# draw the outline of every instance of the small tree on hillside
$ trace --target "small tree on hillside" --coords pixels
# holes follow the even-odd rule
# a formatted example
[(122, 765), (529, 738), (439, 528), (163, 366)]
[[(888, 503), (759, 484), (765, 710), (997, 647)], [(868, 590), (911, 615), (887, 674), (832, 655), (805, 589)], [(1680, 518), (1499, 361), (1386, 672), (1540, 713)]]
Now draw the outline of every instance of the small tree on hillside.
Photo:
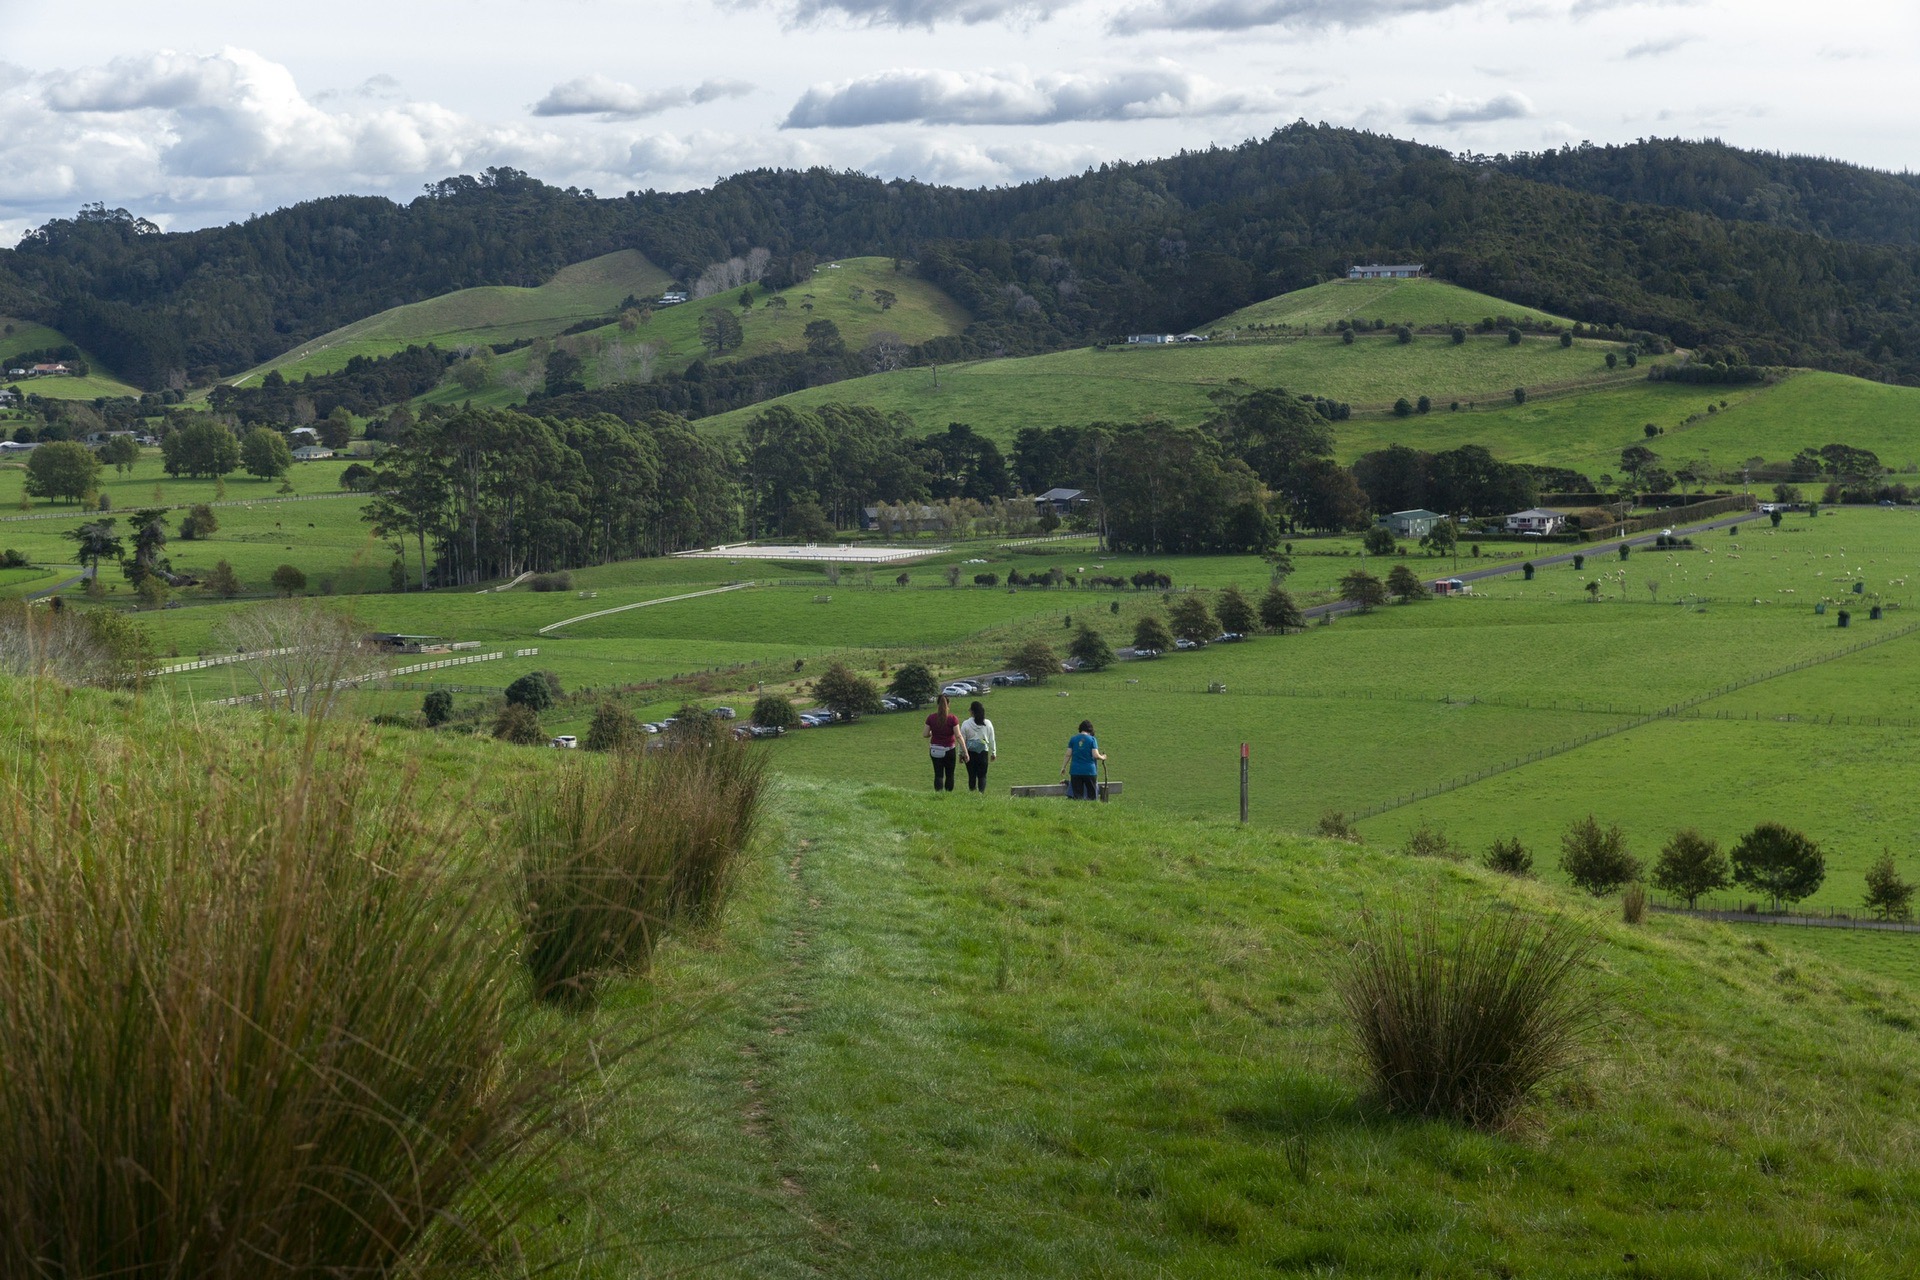
[(1429, 599), (1428, 589), (1418, 576), (1405, 564), (1394, 565), (1387, 578), (1386, 587), (1389, 593), (1399, 598), (1402, 603), (1412, 603)]
[(1059, 673), (1059, 661), (1053, 650), (1045, 641), (1035, 638), (1017, 645), (1007, 656), (1007, 667), (1027, 676), (1036, 683), (1043, 683), (1051, 676)]
[(789, 698), (780, 694), (768, 692), (760, 695), (757, 699), (751, 714), (752, 724), (768, 728), (789, 729), (798, 724), (798, 715)]
[(1353, 604), (1362, 614), (1385, 603), (1387, 599), (1386, 589), (1379, 579), (1364, 570), (1353, 570), (1340, 580), (1341, 599)]
[(229, 562), (223, 559), (217, 562), (201, 585), (201, 589), (206, 593), (226, 599), (231, 599), (240, 594), (243, 587)]
[(270, 581), (275, 590), (283, 596), (289, 597), (305, 590), (307, 583), (306, 575), (295, 566), (284, 564), (275, 569), (270, 577)]
[(1641, 871), (1640, 862), (1628, 850), (1623, 832), (1617, 824), (1604, 829), (1590, 816), (1574, 823), (1562, 838), (1561, 869), (1574, 884), (1596, 896), (1604, 896), (1639, 878)]
[(881, 707), (878, 690), (872, 681), (855, 673), (842, 663), (835, 662), (815, 680), (814, 693), (823, 705), (838, 716), (848, 720), (857, 719), (860, 715), (879, 711)]
[(1069, 656), (1079, 663), (1081, 671), (1096, 672), (1110, 667), (1114, 661), (1114, 654), (1108, 642), (1100, 632), (1083, 622), (1078, 627), (1069, 645)]
[(449, 690), (435, 690), (428, 693), (422, 701), (422, 715), (425, 722), (429, 727), (436, 727), (447, 722), (451, 718), (453, 710), (453, 696)]
[(1243, 634), (1251, 634), (1256, 628), (1258, 619), (1255, 609), (1237, 585), (1229, 585), (1218, 594), (1215, 608), (1222, 630)]
[(1268, 630), (1277, 633), (1301, 628), (1305, 626), (1304, 616), (1289, 593), (1279, 586), (1272, 586), (1264, 595), (1258, 610), (1262, 626)]
[(1132, 639), (1132, 646), (1136, 651), (1149, 649), (1163, 652), (1173, 647), (1172, 637), (1164, 624), (1157, 615), (1149, 614), (1142, 617), (1136, 624)]
[(504, 695), (509, 704), (528, 706), (537, 712), (551, 708), (555, 699), (555, 691), (543, 672), (529, 672), (513, 680), (506, 688)]
[(1716, 842), (1691, 827), (1676, 832), (1664, 846), (1652, 870), (1650, 880), (1655, 887), (1684, 899), (1689, 909), (1694, 908), (1700, 896), (1726, 888), (1730, 883), (1731, 869), (1727, 858)]
[(1489, 869), (1509, 875), (1523, 878), (1532, 876), (1533, 860), (1530, 852), (1517, 837), (1506, 839), (1497, 839), (1491, 843), (1482, 861)]
[(537, 712), (531, 707), (524, 704), (507, 703), (497, 715), (493, 728), (493, 734), (496, 739), (520, 745), (535, 745), (545, 740), (546, 736)]
[(1916, 887), (1900, 878), (1890, 852), (1883, 851), (1882, 855), (1866, 872), (1866, 885), (1865, 906), (1879, 918), (1885, 920), (1908, 920), (1912, 914), (1911, 903)]
[(923, 663), (911, 660), (897, 668), (889, 684), (888, 693), (917, 706), (932, 702), (939, 693), (939, 685), (929, 668)]
[(1778, 823), (1766, 822), (1758, 825), (1735, 845), (1731, 857), (1734, 882), (1769, 896), (1776, 910), (1782, 902), (1796, 902), (1814, 893), (1824, 881), (1824, 857), (1818, 845), (1804, 834)]
[(261, 479), (271, 479), (284, 475), (293, 463), (291, 452), (284, 437), (279, 432), (263, 427), (258, 427), (248, 433), (240, 445), (241, 462), (247, 473)]
[(179, 535), (182, 541), (190, 541), (204, 539), (218, 530), (219, 524), (218, 519), (209, 504), (203, 503), (192, 506), (187, 515), (181, 518), (179, 526)]
[(1450, 520), (1441, 520), (1434, 523), (1420, 541), (1420, 545), (1432, 554), (1444, 556), (1452, 552), (1457, 544), (1458, 536), (1457, 526)]
[(584, 745), (587, 750), (605, 752), (630, 750), (638, 746), (644, 738), (637, 719), (632, 712), (616, 702), (607, 699), (597, 707), (584, 740)]
[(1190, 593), (1175, 600), (1168, 611), (1171, 628), (1176, 636), (1197, 643), (1204, 643), (1218, 633), (1218, 624), (1205, 599), (1197, 593)]
[(1364, 549), (1371, 555), (1385, 556), (1394, 554), (1398, 544), (1392, 531), (1386, 525), (1375, 525), (1367, 530), (1362, 540)]

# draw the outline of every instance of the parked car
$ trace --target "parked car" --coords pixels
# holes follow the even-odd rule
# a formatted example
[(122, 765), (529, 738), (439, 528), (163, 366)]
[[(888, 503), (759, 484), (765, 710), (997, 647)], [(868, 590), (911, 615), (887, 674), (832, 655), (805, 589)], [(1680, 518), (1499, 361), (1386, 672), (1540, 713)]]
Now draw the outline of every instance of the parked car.
[(992, 676), (990, 683), (995, 686), (1008, 687), (1028, 684), (1032, 682), (1029, 676), (1021, 672), (1010, 672)]
[(1182, 637), (1175, 640), (1175, 648), (1179, 651), (1195, 650), (1204, 647), (1205, 642), (1196, 641)]
[(549, 747), (559, 749), (576, 749), (579, 744), (575, 735), (558, 735), (549, 740)]
[(1243, 641), (1246, 637), (1244, 633), (1225, 631), (1216, 637), (1213, 643), (1237, 643)]
[(942, 693), (949, 698), (972, 696), (982, 691), (971, 682), (954, 682), (943, 687)]
[(775, 738), (784, 735), (785, 729), (779, 726), (747, 725), (746, 730), (750, 737), (758, 739)]
[(643, 732), (649, 734), (658, 734), (664, 731), (664, 726), (656, 722), (644, 722), (640, 727)]
[(912, 709), (914, 705), (910, 700), (894, 695), (884, 695), (881, 699), (881, 706), (888, 711), (903, 711)]
[(712, 709), (711, 714), (716, 718), (723, 721), (730, 721), (736, 719), (737, 713), (733, 707), (721, 706)]
[(1162, 656), (1160, 650), (1151, 648), (1137, 648), (1132, 651), (1135, 657), (1139, 659), (1153, 659)]

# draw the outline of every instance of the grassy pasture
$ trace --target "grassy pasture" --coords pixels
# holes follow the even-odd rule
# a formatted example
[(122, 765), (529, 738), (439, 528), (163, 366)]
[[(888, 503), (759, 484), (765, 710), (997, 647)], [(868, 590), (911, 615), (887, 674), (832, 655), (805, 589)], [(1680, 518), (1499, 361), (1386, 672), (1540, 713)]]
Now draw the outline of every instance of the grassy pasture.
[(491, 286), (467, 289), (383, 311), (320, 336), (231, 380), (241, 387), (277, 368), (288, 379), (336, 371), (357, 355), (380, 356), (431, 342), (443, 348), (507, 342), (521, 338), (556, 334), (573, 323), (610, 312), (626, 295), (657, 296), (669, 278), (636, 250), (623, 250), (563, 267), (552, 279), (537, 287)]
[[(744, 310), (737, 305), (739, 290), (655, 310), (646, 324), (627, 334), (612, 324), (560, 341), (585, 361), (588, 386), (607, 385), (614, 349), (650, 346), (656, 351), (654, 367), (660, 371), (679, 369), (708, 355), (698, 336), (703, 315), (714, 308), (724, 309), (741, 321), (744, 341), (727, 359), (805, 349), (804, 326), (813, 320), (833, 320), (849, 347), (858, 351), (875, 333), (892, 332), (911, 344), (962, 331), (970, 320), (966, 312), (939, 288), (907, 272), (895, 272), (890, 258), (851, 258), (833, 267), (822, 266), (809, 282), (770, 294), (753, 285), (754, 306)], [(420, 403), (462, 403), (471, 398), (476, 405), (506, 405), (525, 399), (511, 382), (526, 369), (531, 354), (519, 351), (494, 360), (494, 384), (472, 393), (449, 383), (420, 398)], [(884, 312), (871, 296), (874, 290), (890, 290), (899, 300)]]
[(1232, 329), (1260, 323), (1317, 328), (1346, 320), (1369, 323), (1378, 318), (1390, 326), (1474, 325), (1486, 317), (1572, 325), (1569, 320), (1431, 278), (1404, 280), (1333, 280), (1250, 305), (1211, 323), (1207, 329)]
[(1362, 1101), (1331, 989), (1359, 912), (1426, 902), (1464, 911), (1489, 903), (1582, 912), (1568, 897), (1457, 866), (1146, 815), (1138, 809), (906, 795), (885, 787), (793, 782), (782, 797), (778, 855), (763, 861), (718, 938), (665, 953), (647, 1000), (660, 1018), (721, 988), (739, 997), (663, 1050), (659, 1086), (604, 1133), (605, 1150), (632, 1151), (669, 1116), (677, 1120), (670, 1149), (635, 1165), (602, 1207), (626, 1235), (657, 1242), (654, 1264), (742, 1276), (1003, 1274), (1124, 1277), (1271, 1274), (1460, 1277), (1898, 1275), (1914, 1248), (1913, 1120), (1908, 992), (1747, 933), (1659, 917), (1637, 931), (1596, 910), (1598, 969), (1614, 1011), (1594, 1060), (1517, 1135), (1493, 1137), (1382, 1116)]
[[(1643, 380), (1639, 371), (1605, 370), (1605, 343), (1583, 341), (1563, 350), (1555, 339), (1531, 337), (1514, 347), (1502, 336), (1475, 335), (1458, 347), (1445, 337), (1423, 335), (1403, 346), (1390, 334), (1369, 335), (1349, 346), (1332, 337), (1133, 348), (1088, 349), (943, 367), (937, 373), (924, 367), (879, 374), (797, 392), (773, 402), (809, 406), (831, 402), (861, 403), (906, 412), (925, 429), (949, 421), (965, 421), (1005, 445), (1020, 426), (1135, 420), (1154, 415), (1180, 422), (1199, 422), (1215, 410), (1208, 393), (1232, 387), (1278, 387), (1348, 401), (1358, 410), (1389, 410), (1396, 399), (1428, 395), (1438, 404), (1433, 418), (1443, 416), (1450, 401), (1511, 401), (1512, 388), (1524, 385), (1532, 392), (1573, 384), (1631, 384)], [(753, 406), (702, 421), (719, 433), (737, 430), (762, 407)]]
[(87, 377), (53, 377), (13, 380), (4, 378), (5, 363), (22, 352), (67, 345), (71, 342), (62, 332), (35, 322), (0, 315), (0, 327), (10, 326), (12, 332), (0, 335), (0, 381), (21, 391), (57, 400), (92, 400), (104, 397), (140, 396), (140, 390), (114, 377), (90, 353), (81, 352), (92, 371)]

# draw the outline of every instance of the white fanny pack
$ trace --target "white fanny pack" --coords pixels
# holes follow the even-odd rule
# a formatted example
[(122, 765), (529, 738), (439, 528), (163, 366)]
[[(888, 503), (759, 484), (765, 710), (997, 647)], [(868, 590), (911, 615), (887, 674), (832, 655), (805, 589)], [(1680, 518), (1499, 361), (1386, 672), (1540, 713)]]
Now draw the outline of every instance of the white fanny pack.
[(948, 755), (952, 748), (938, 745), (931, 745), (930, 750), (931, 756), (936, 759), (943, 758)]

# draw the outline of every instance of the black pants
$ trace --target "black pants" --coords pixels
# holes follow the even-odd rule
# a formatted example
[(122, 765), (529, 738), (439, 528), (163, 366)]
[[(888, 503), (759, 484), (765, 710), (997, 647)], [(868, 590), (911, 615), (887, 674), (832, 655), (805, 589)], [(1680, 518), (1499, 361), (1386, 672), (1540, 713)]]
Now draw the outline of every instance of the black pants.
[(967, 777), (969, 790), (984, 793), (987, 788), (986, 783), (989, 761), (988, 755), (983, 751), (970, 753), (966, 762)]
[(943, 755), (931, 756), (933, 769), (935, 790), (951, 792), (954, 788), (957, 749), (950, 749)]
[(1093, 775), (1070, 775), (1068, 799), (1098, 800), (1097, 777)]

